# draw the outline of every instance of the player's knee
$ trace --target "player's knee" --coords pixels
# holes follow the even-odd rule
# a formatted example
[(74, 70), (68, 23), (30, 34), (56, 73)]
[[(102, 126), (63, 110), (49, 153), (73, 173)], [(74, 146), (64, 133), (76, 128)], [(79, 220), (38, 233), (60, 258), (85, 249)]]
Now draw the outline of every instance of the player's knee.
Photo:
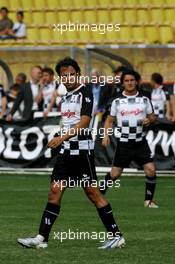
[(154, 177), (156, 173), (156, 172), (154, 167), (147, 167), (149, 168), (145, 168), (145, 172), (147, 176), (152, 177)]
[(57, 202), (58, 200), (58, 189), (53, 187), (52, 187), (49, 192), (48, 197), (48, 201), (51, 202)]
[(111, 175), (111, 179), (114, 180), (118, 178), (119, 176), (120, 178), (121, 173), (120, 172), (112, 171), (111, 170), (111, 174), (109, 175)]
[(107, 202), (106, 201), (106, 200), (103, 195), (99, 192), (94, 191), (96, 192), (89, 190), (91, 191), (86, 192), (86, 193), (88, 197), (97, 207), (101, 207), (105, 206)]

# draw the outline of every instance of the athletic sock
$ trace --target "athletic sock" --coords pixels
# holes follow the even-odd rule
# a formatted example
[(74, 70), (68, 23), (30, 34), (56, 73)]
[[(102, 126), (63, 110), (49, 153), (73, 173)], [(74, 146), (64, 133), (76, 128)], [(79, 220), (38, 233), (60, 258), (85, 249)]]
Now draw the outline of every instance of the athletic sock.
[(39, 234), (43, 236), (46, 239), (43, 241), (48, 241), (48, 239), (52, 226), (54, 223), (56, 219), (59, 214), (60, 210), (60, 206), (55, 204), (49, 203), (48, 202), (42, 216), (40, 225), (39, 230)]
[(117, 225), (113, 216), (112, 209), (110, 205), (111, 204), (107, 204), (107, 205), (101, 208), (97, 208), (98, 212), (99, 215), (108, 233), (112, 233), (114, 237), (115, 236), (122, 236), (122, 235)]
[(152, 177), (148, 176), (146, 176), (145, 189), (145, 200), (152, 200), (154, 195), (156, 184), (156, 175)]
[(108, 181), (111, 180), (112, 180), (110, 173), (108, 172), (105, 177), (104, 180), (104, 184), (102, 187), (101, 185), (99, 189), (102, 194), (105, 194), (108, 188)]

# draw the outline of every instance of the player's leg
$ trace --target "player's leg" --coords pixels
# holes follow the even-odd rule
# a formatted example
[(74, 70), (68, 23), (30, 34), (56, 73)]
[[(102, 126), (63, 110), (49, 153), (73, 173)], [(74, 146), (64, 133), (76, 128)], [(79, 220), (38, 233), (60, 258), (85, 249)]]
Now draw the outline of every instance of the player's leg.
[(31, 248), (31, 247), (38, 248), (46, 248), (48, 245), (48, 240), (51, 229), (60, 211), (61, 200), (65, 189), (64, 184), (64, 182), (60, 181), (60, 183), (56, 182), (52, 182), (48, 196), (48, 201), (47, 203), (41, 219), (38, 235), (34, 237), (22, 238), (20, 238), (17, 240), (20, 245)]
[(51, 181), (50, 190), (48, 196), (48, 200), (44, 211), (42, 216), (38, 234), (36, 237), (32, 238), (31, 237), (22, 239), (18, 239), (18, 243), (24, 246), (29, 247), (42, 248), (46, 248), (50, 232), (53, 225), (60, 211), (61, 200), (64, 192), (67, 185), (66, 186), (67, 171), (66, 161), (65, 161), (64, 157), (59, 155), (51, 176)]
[(153, 201), (156, 185), (156, 171), (155, 166), (153, 162), (149, 162), (143, 165), (143, 166), (146, 177), (145, 188), (145, 201), (144, 203), (145, 207), (156, 208), (158, 208), (158, 205)]
[(151, 152), (148, 144), (146, 140), (146, 139), (139, 143), (138, 144), (137, 148), (136, 146), (135, 156), (135, 160), (143, 167), (145, 174), (146, 178), (145, 185), (145, 197), (144, 206), (152, 208), (158, 208), (158, 207), (153, 200), (154, 195), (156, 186), (156, 171)]
[(119, 178), (123, 171), (123, 168), (128, 167), (131, 161), (132, 152), (132, 148), (127, 144), (129, 143), (124, 143), (118, 142), (116, 148), (114, 156), (112, 163), (112, 167), (111, 172), (107, 173), (105, 177), (105, 188), (100, 188), (101, 193), (104, 194), (105, 194), (108, 188), (108, 181), (111, 180), (115, 181)]
[(64, 181), (54, 181), (56, 182), (52, 182), (48, 196), (48, 201), (45, 208), (42, 216), (40, 225), (39, 230), (39, 234), (43, 236), (44, 237), (44, 241), (48, 242), (49, 235), (52, 227), (56, 219), (59, 214), (61, 205), (61, 201), (65, 188)]
[(103, 194), (105, 194), (108, 188), (108, 185), (110, 185), (110, 181), (112, 180), (114, 182), (121, 176), (123, 169), (124, 168), (118, 167), (113, 166), (111, 169), (111, 172), (107, 173), (104, 179), (104, 185), (99, 188), (100, 192)]
[(107, 248), (120, 247), (125, 244), (125, 241), (113, 216), (112, 209), (110, 204), (107, 200), (102, 194), (97, 187), (87, 186), (89, 187), (84, 187), (84, 190), (87, 196), (90, 200), (95, 205), (98, 212), (100, 218), (106, 229), (108, 233), (108, 234), (112, 235), (111, 239), (110, 239), (106, 242), (104, 244), (101, 248)]

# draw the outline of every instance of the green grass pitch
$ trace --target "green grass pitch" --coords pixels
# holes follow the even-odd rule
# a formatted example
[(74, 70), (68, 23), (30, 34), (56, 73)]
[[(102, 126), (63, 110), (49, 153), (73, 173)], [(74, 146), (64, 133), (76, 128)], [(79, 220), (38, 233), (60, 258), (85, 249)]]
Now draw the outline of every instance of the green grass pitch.
[(29, 249), (23, 248), (16, 243), (16, 238), (21, 237), (36, 235), (42, 212), (45, 206), (49, 184), (49, 178), (45, 176), (17, 175), (0, 175), (0, 264), (24, 264), (29, 263), (46, 264), (67, 264), (71, 263), (90, 264), (113, 264), (175, 264), (175, 178), (159, 178), (158, 181), (155, 200), (159, 201), (160, 209), (149, 209), (143, 207), (144, 189), (144, 177), (125, 177), (121, 178), (121, 187), (118, 189), (110, 189), (106, 196), (112, 205), (114, 214), (124, 234), (126, 241), (126, 245), (123, 249), (103, 250), (97, 249), (100, 244), (98, 240), (66, 240), (61, 243), (58, 239), (54, 240), (54, 232), (73, 230), (74, 231), (102, 232), (104, 229), (94, 207), (88, 200), (84, 194), (83, 190), (79, 188), (69, 189), (65, 191), (60, 215), (53, 227), (48, 248), (44, 250)]

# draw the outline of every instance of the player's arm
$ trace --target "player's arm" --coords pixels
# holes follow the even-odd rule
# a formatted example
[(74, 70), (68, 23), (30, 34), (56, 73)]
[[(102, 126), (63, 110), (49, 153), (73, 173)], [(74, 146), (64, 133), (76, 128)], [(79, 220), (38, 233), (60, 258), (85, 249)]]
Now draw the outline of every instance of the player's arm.
[(108, 134), (109, 129), (112, 128), (113, 123), (115, 119), (115, 117), (110, 115), (108, 115), (104, 125), (104, 137), (102, 141), (102, 145), (106, 147), (106, 146), (110, 144), (110, 138)]
[(7, 100), (6, 96), (3, 96), (2, 98), (2, 102), (1, 109), (2, 107), (1, 116), (2, 118), (4, 114), (5, 114), (7, 105)]

